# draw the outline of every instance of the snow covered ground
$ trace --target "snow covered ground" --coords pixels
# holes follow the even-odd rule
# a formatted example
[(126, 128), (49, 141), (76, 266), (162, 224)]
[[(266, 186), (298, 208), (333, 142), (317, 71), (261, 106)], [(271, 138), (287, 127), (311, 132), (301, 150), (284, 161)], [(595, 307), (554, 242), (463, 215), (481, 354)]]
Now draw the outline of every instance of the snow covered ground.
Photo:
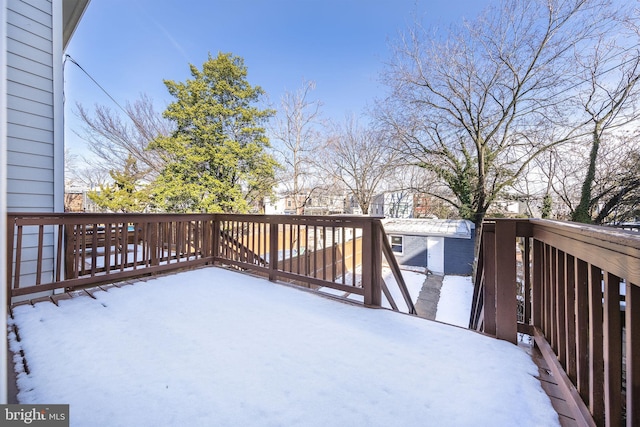
[(11, 334), (10, 345), (14, 352), (24, 351), (31, 373), (18, 373), (19, 399), (21, 403), (70, 403), (71, 426), (451, 426), (557, 426), (557, 416), (535, 377), (537, 369), (525, 352), (513, 345), (465, 330), (390, 311), (353, 306), (235, 272), (214, 267), (161, 277), (95, 294), (96, 299), (80, 297), (60, 302), (59, 308), (49, 302), (15, 307), (13, 323), (19, 328), (20, 342)]
[[(387, 285), (390, 294), (400, 312), (408, 313), (409, 310), (390, 268), (385, 266), (382, 270), (383, 279)], [(402, 270), (402, 275), (414, 305), (417, 300), (425, 280), (427, 276), (424, 273), (406, 270)], [(344, 296), (345, 292), (323, 286), (319, 291), (337, 296)], [(347, 298), (354, 301), (364, 302), (364, 297), (356, 294), (349, 294)], [(382, 306), (385, 308), (391, 308), (391, 305), (383, 293), (382, 298)], [(356, 272), (356, 283), (360, 284), (362, 275), (359, 266)], [(345, 281), (347, 285), (351, 285), (352, 281), (352, 276), (348, 274)], [(340, 283), (340, 279), (335, 282)]]
[(469, 324), (473, 293), (473, 285), (471, 276), (445, 276), (443, 280), (440, 296), (437, 308), (436, 319), (438, 321), (467, 328)]

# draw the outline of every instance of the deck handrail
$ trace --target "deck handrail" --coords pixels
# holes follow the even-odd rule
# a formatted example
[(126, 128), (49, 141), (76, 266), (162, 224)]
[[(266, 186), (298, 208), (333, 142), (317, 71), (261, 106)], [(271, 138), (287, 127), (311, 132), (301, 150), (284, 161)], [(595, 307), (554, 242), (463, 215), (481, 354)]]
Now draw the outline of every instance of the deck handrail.
[[(70, 290), (83, 286), (94, 285), (183, 268), (200, 266), (212, 263), (212, 219), (210, 215), (196, 214), (179, 215), (175, 214), (147, 214), (9, 213), (8, 218), (7, 263), (7, 282), (9, 298), (62, 289)], [(141, 248), (131, 251), (129, 247), (135, 243)]]
[(32, 297), (35, 293), (45, 296), (57, 289), (70, 290), (169, 271), (218, 263), (252, 271), (274, 280), (282, 280), (312, 288), (329, 288), (349, 294), (360, 295), (366, 306), (381, 307), (383, 292), (394, 311), (398, 308), (382, 278), (382, 256), (386, 257), (410, 313), (415, 314), (414, 307), (394, 256), (390, 251), (380, 218), (359, 216), (310, 216), (211, 214), (100, 214), (78, 213), (9, 213), (8, 217), (7, 262), (8, 266), (7, 279), (9, 300), (16, 297)]
[[(595, 425), (640, 425), (640, 235), (634, 232), (566, 222), (535, 219), (492, 219), (484, 222), (482, 227), (481, 252), (475, 279), (474, 298), (470, 321), (470, 327), (515, 343), (517, 331), (530, 334), (552, 367), (556, 366), (564, 384), (566, 401), (575, 401), (575, 419)], [(521, 320), (516, 319), (520, 305)]]

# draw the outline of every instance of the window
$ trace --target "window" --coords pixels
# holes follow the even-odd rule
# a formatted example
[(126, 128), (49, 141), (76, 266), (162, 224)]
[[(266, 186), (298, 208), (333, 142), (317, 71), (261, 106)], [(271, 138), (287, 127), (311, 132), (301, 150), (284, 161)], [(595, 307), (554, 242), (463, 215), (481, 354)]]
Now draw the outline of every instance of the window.
[(392, 251), (398, 254), (402, 254), (403, 252), (403, 236), (390, 236), (390, 240), (391, 246)]

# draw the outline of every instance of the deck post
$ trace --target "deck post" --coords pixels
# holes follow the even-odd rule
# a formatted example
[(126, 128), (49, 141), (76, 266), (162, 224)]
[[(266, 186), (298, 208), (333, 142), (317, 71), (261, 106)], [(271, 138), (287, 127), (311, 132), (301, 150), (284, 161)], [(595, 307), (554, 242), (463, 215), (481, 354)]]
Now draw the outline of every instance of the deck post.
[(531, 324), (542, 329), (542, 305), (543, 303), (542, 298), (543, 274), (543, 244), (537, 240), (533, 240), (533, 277), (531, 294), (532, 292), (532, 320)]
[(278, 223), (275, 221), (270, 221), (269, 224), (270, 229), (269, 234), (269, 281), (276, 281), (276, 275), (278, 264)]
[(495, 223), (484, 223), (482, 226), (482, 248), (484, 272), (484, 289), (483, 302), (484, 332), (490, 335), (496, 336), (496, 246)]
[(372, 219), (368, 219), (363, 225), (362, 250), (362, 283), (364, 290), (364, 305), (370, 307), (380, 307), (382, 290), (381, 283), (382, 278), (381, 276), (382, 260), (380, 235), (380, 231)]
[(531, 239), (526, 235), (523, 239), (524, 247), (524, 251), (522, 259), (524, 279), (524, 323), (530, 326), (531, 322)]
[(495, 233), (495, 238), (496, 256), (494, 260), (496, 264), (496, 337), (517, 344), (517, 310), (516, 287), (516, 222), (512, 220), (501, 220), (496, 220)]
[(64, 277), (68, 280), (74, 278), (74, 246), (75, 246), (74, 242), (73, 237), (75, 226), (72, 224), (64, 224), (64, 242), (65, 264), (65, 270)]
[[(214, 265), (216, 262), (216, 258), (220, 257), (220, 234), (221, 236), (220, 222), (215, 214), (214, 214), (211, 221), (212, 225), (212, 232), (211, 253), (214, 259)], [(207, 235), (209, 233), (207, 230)]]
[(12, 291), (11, 293), (12, 286), (13, 264), (15, 229), (15, 220), (12, 216), (8, 216), (6, 231), (7, 233), (6, 250), (6, 272), (7, 276), (6, 277), (7, 300), (9, 307), (11, 304)]

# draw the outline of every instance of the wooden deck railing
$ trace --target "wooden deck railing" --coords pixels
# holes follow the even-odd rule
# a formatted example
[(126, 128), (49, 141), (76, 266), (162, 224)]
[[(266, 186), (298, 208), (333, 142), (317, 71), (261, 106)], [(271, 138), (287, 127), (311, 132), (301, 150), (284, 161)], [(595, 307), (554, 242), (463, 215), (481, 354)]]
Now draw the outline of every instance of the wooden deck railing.
[(217, 263), (248, 269), (274, 280), (283, 280), (316, 289), (329, 288), (362, 296), (365, 306), (380, 307), (383, 292), (392, 307), (398, 309), (382, 277), (382, 256), (386, 257), (410, 313), (416, 313), (379, 219), (368, 217), (330, 217), (192, 214), (8, 214), (9, 234), (7, 244), (9, 297), (17, 297), (61, 289), (70, 290), (82, 286), (102, 284), (166, 271)]
[(15, 297), (59, 289), (70, 290), (81, 286), (94, 285), (171, 270), (202, 265), (213, 262), (213, 220), (211, 215), (133, 214), (100, 214), (67, 213), (63, 214), (8, 214), (7, 271), (8, 296)]
[[(561, 378), (566, 400), (575, 403), (575, 419), (584, 425), (640, 426), (640, 235), (634, 232), (554, 221), (497, 219), (484, 222), (482, 232), (482, 241), (476, 276), (470, 327), (515, 343), (517, 331), (530, 334), (557, 377)], [(518, 323), (518, 311), (522, 319)]]
[(414, 307), (394, 256), (389, 247), (380, 219), (370, 217), (350, 216), (227, 215), (219, 214), (215, 216), (214, 234), (220, 241), (213, 244), (219, 248), (215, 261), (253, 270), (268, 276), (270, 280), (285, 280), (316, 289), (327, 288), (362, 296), (366, 306), (380, 307), (383, 293), (394, 310), (399, 309), (382, 277), (382, 256), (386, 258), (410, 313), (415, 314)]

